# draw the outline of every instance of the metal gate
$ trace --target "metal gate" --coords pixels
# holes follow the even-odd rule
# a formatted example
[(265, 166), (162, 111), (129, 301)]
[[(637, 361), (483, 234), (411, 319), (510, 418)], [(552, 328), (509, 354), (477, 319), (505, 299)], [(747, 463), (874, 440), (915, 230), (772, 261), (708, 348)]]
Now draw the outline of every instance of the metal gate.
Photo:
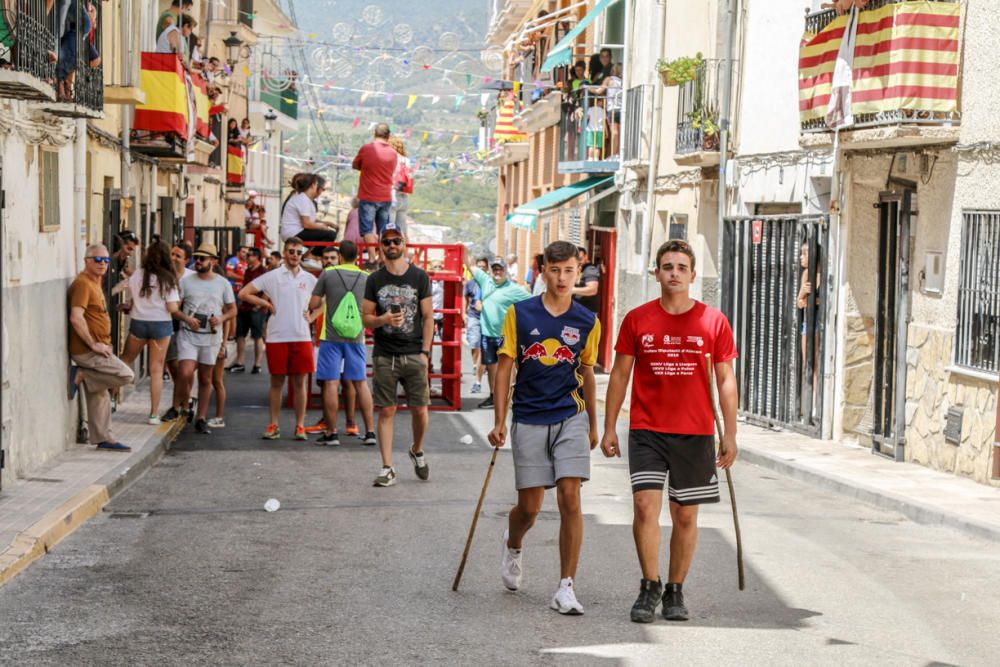
[(901, 187), (898, 191), (882, 192), (876, 207), (879, 217), (878, 271), (876, 282), (875, 343), (872, 395), (872, 451), (902, 461), (905, 436), (905, 407), (907, 330), (909, 311), (910, 222), (913, 190)]
[[(124, 340), (127, 335), (127, 329), (125, 321), (125, 314), (120, 311), (119, 307), (123, 302), (122, 294), (112, 295), (112, 289), (124, 276), (120, 270), (116, 261), (112, 261), (109, 266), (104, 284), (106, 305), (111, 322), (111, 332), (112, 348), (116, 354), (122, 354), (124, 347)], [(103, 200), (104, 204), (103, 215), (104, 222), (103, 229), (104, 244), (112, 255), (117, 251), (118, 247), (117, 239), (118, 235), (125, 227), (122, 212), (121, 192), (117, 189), (105, 189), (103, 193)]]
[(218, 250), (220, 265), (229, 256), (236, 253), (241, 245), (244, 245), (244, 236), (245, 230), (241, 227), (213, 226), (200, 226), (194, 228), (194, 245), (196, 249), (201, 243), (213, 243)]
[(767, 426), (787, 427), (819, 438), (821, 434), (824, 395), (822, 389), (825, 314), (829, 290), (827, 271), (829, 225), (827, 216), (759, 216), (726, 219), (723, 240), (722, 309), (732, 324), (739, 353), (736, 369), (740, 390), (739, 412), (747, 421)]

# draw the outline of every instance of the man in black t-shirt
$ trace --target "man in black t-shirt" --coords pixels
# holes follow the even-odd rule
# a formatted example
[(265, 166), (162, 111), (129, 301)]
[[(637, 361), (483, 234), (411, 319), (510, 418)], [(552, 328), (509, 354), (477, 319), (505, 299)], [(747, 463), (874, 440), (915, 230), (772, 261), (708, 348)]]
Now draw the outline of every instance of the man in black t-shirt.
[(600, 269), (597, 265), (590, 263), (587, 249), (582, 246), (577, 247), (578, 257), (581, 267), (579, 280), (573, 290), (574, 299), (594, 313), (598, 313), (600, 307), (599, 290), (601, 275)]
[(426, 481), (430, 475), (423, 451), (423, 439), (428, 425), (428, 406), (430, 402), (428, 373), (434, 329), (431, 283), (426, 272), (408, 263), (404, 237), (394, 223), (388, 223), (383, 228), (380, 239), (381, 251), (386, 264), (367, 279), (363, 304), (363, 324), (374, 331), (373, 364), (373, 404), (380, 409), (377, 428), (383, 466), (374, 486), (390, 486), (396, 482), (396, 473), (392, 465), (393, 422), (396, 411), (397, 384), (403, 383), (413, 424), (414, 441), (408, 453), (419, 479)]

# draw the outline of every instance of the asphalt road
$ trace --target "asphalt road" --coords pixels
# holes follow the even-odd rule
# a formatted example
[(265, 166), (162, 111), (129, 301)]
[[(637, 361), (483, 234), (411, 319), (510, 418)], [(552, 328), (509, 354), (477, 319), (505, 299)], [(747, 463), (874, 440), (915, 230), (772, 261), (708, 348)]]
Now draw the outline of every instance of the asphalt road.
[[(594, 454), (593, 479), (585, 487), (586, 534), (577, 586), (586, 615), (564, 618), (546, 607), (558, 582), (557, 543), (558, 518), (553, 497), (526, 542), (524, 586), (518, 594), (503, 591), (499, 579), (500, 534), (514, 493), (509, 449), (500, 455), (461, 590), (449, 590), (489, 458), (484, 428), (492, 417), (485, 412), (433, 413), (427, 448), (432, 481), (418, 482), (405, 456), (407, 416), (401, 414), (396, 443), (399, 484), (387, 490), (370, 486), (379, 466), (377, 451), (347, 439), (339, 450), (290, 441), (263, 442), (266, 376), (231, 378), (229, 428), (204, 437), (186, 431), (165, 458), (93, 520), (0, 590), (0, 663), (21, 665), (366, 664), (519, 665), (523, 664), (846, 665), (996, 664), (1000, 648), (1000, 549), (944, 528), (930, 528), (743, 463), (735, 469), (746, 548), (748, 590), (737, 591), (729, 502), (703, 508), (701, 540), (686, 591), (692, 621), (637, 626), (627, 619), (640, 577), (631, 538), (627, 467)], [(280, 511), (263, 512), (266, 499), (279, 499)], [(471, 446), (459, 442), (469, 432), (476, 438)]]

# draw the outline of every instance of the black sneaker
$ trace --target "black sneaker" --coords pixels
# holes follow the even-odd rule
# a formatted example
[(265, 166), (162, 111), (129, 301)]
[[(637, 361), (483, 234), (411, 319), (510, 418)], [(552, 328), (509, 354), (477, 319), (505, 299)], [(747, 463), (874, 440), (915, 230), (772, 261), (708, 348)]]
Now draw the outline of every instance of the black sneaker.
[(487, 398), (480, 402), (477, 406), (478, 409), (492, 408), (494, 405), (493, 395), (491, 393)]
[(205, 419), (200, 418), (195, 421), (194, 428), (195, 432), (201, 434), (212, 434)]
[(414, 466), (415, 473), (420, 480), (425, 481), (429, 480), (429, 467), (426, 462), (424, 454), (422, 451), (418, 453), (413, 451), (412, 448), (408, 451), (409, 457)]
[(662, 584), (660, 580), (654, 581), (643, 579), (641, 581), (639, 595), (631, 609), (631, 621), (639, 623), (648, 623), (653, 622), (655, 616), (656, 608), (659, 606), (662, 593)]
[(261, 373), (261, 367), (259, 366), (253, 366), (251, 372), (251, 374), (256, 375)]
[(662, 599), (662, 615), (666, 620), (681, 621), (686, 621), (689, 617), (688, 611), (684, 603), (684, 599), (682, 589), (682, 584), (675, 584), (668, 583), (664, 588)]
[(373, 446), (377, 444), (376, 434), (371, 431), (367, 431), (364, 436), (363, 440), (363, 444), (369, 446)]
[(167, 422), (168, 421), (173, 421), (179, 418), (182, 414), (176, 408), (172, 407), (161, 416), (161, 421)]
[(323, 446), (323, 445), (330, 446), (340, 446), (339, 434), (335, 431), (333, 432), (326, 432), (322, 433), (315, 443), (316, 445)]
[(233, 364), (229, 369), (229, 373), (243, 373), (247, 370), (244, 364)]

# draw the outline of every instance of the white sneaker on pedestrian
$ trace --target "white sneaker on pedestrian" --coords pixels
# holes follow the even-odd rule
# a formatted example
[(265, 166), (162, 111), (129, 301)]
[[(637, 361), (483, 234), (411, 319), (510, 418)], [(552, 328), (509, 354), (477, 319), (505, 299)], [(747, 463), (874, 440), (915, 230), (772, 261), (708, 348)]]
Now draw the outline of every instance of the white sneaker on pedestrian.
[(573, 582), (572, 578), (565, 578), (560, 581), (560, 585), (549, 606), (561, 614), (568, 615), (581, 615), (584, 613), (583, 608), (576, 598)]
[(522, 577), (522, 549), (512, 549), (508, 546), (509, 532), (506, 528), (503, 532), (502, 545), (502, 553), (501, 576), (504, 586), (511, 591), (515, 591), (519, 588)]
[(151, 414), (148, 418), (147, 423), (151, 425), (160, 425), (162, 422), (159, 416), (155, 414)]
[(224, 418), (218, 417), (213, 417), (207, 421), (209, 427), (214, 428), (226, 428), (226, 423)]

